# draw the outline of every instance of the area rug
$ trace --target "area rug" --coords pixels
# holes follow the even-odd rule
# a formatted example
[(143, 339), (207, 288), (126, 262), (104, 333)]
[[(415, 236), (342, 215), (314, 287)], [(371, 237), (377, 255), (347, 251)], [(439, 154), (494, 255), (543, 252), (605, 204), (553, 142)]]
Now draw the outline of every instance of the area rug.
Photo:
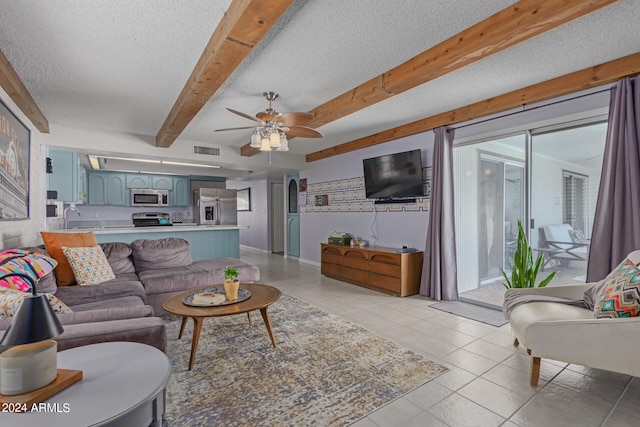
[(252, 312), (250, 325), (246, 315), (205, 319), (192, 372), (187, 370), (191, 344), (192, 320), (188, 325), (182, 340), (177, 340), (180, 320), (168, 322), (168, 354), (173, 366), (172, 377), (167, 389), (166, 416), (169, 426), (345, 426), (449, 370), (419, 354), (379, 337), (365, 329), (284, 293), (281, 298), (268, 309), (278, 348), (273, 348), (259, 312)]
[(507, 323), (502, 312), (497, 310), (488, 308), (481, 306), (458, 301), (443, 301), (430, 305), (430, 308), (433, 308), (484, 323), (499, 327)]

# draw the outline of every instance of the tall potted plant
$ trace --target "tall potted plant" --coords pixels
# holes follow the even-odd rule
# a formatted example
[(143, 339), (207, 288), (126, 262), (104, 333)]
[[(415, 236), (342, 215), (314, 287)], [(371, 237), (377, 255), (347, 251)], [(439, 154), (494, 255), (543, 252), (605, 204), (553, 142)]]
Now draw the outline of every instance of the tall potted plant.
[(551, 273), (537, 285), (535, 284), (537, 275), (542, 265), (544, 257), (540, 253), (534, 263), (533, 256), (533, 250), (529, 245), (525, 234), (523, 228), (521, 221), (518, 221), (518, 234), (517, 245), (511, 268), (511, 277), (509, 278), (505, 271), (501, 268), (500, 270), (505, 280), (503, 284), (507, 289), (512, 288), (521, 288), (544, 287), (554, 278), (555, 272)]
[(237, 268), (233, 267), (226, 267), (224, 271), (224, 286), (226, 298), (229, 301), (237, 300), (238, 296), (239, 283), (238, 276), (238, 272)]

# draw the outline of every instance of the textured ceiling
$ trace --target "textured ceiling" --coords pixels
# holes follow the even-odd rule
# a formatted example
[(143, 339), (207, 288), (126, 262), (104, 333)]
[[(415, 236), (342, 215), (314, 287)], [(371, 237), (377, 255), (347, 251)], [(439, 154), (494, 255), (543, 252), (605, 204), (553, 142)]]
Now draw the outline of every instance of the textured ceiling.
[[(80, 0), (0, 0), (0, 47), (50, 123), (155, 137), (222, 16), (231, 0), (116, 0), (87, 2)], [(229, 146), (238, 149), (247, 142), (251, 131), (213, 132), (217, 128), (251, 125), (249, 121), (225, 111), (226, 106), (252, 115), (268, 106), (261, 93), (269, 89), (281, 93), (274, 105), (279, 111), (308, 111), (388, 70), (515, 2), (508, 0), (397, 0), (296, 0), (173, 144), (196, 142), (218, 147)], [(306, 154), (435, 114), (637, 52), (640, 44), (640, 0), (621, 0), (616, 3), (459, 70), (319, 128), (325, 135), (324, 139), (293, 139), (290, 144), (291, 154)], [(258, 156), (245, 166), (254, 169), (265, 158)]]

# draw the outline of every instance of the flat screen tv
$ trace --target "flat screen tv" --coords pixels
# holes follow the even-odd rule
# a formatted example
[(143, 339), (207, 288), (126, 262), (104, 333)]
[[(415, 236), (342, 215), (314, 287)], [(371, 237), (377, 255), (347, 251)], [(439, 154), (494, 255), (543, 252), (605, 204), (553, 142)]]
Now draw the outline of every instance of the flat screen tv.
[(386, 155), (372, 158), (364, 159), (363, 162), (366, 197), (373, 199), (381, 199), (411, 197), (418, 197), (423, 195), (421, 151), (417, 148), (416, 150)]

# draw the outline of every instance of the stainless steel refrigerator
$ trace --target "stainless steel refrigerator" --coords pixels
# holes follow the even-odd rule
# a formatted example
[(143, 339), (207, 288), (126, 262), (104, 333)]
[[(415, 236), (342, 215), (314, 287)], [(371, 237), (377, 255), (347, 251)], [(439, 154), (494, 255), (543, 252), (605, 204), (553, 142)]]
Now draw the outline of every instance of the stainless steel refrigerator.
[(194, 216), (197, 223), (204, 225), (237, 225), (237, 190), (232, 189), (201, 188), (194, 191)]

